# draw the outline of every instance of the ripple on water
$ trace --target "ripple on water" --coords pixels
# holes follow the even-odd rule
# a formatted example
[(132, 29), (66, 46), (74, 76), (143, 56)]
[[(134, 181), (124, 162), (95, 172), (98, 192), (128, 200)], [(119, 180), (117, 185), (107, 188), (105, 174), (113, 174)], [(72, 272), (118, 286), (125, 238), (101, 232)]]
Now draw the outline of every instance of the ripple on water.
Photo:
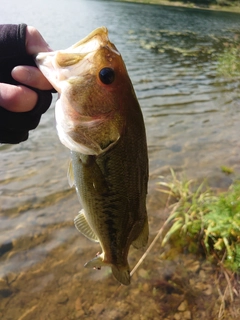
[[(93, 258), (99, 248), (77, 232), (73, 225), (73, 219), (81, 208), (74, 190), (69, 189), (66, 175), (69, 155), (68, 150), (61, 145), (56, 134), (53, 106), (43, 115), (40, 126), (31, 133), (28, 141), (16, 146), (0, 145), (0, 208), (0, 319), (7, 319), (111, 319), (139, 319), (139, 315), (145, 319), (173, 318), (178, 319), (189, 318), (210, 319), (217, 315), (216, 310), (208, 305), (217, 306), (214, 273), (210, 266), (194, 257), (176, 253), (168, 258), (168, 247), (163, 250), (159, 241), (133, 277), (131, 287), (120, 289), (107, 268), (98, 272), (82, 268), (84, 263)], [(168, 213), (163, 210), (167, 199), (156, 190), (160, 176), (169, 177), (169, 167), (173, 167), (175, 171), (188, 177), (201, 180), (207, 176), (213, 187), (224, 188), (231, 183), (232, 176), (227, 177), (220, 170), (221, 165), (229, 165), (235, 169), (236, 174), (240, 172), (239, 108), (240, 104), (240, 90), (239, 78), (229, 79), (218, 74), (218, 56), (239, 37), (239, 16), (214, 12), (115, 2), (103, 1), (68, 1), (66, 11), (66, 1), (48, 0), (47, 4), (42, 1), (13, 0), (3, 5), (2, 23), (27, 21), (38, 28), (54, 49), (66, 48), (84, 36), (94, 28), (104, 24), (109, 28), (111, 39), (120, 50), (125, 61), (143, 112), (147, 133), (150, 168), (148, 207), (150, 226), (150, 240), (157, 233)], [(140, 259), (142, 251), (131, 250), (129, 257), (131, 268)]]

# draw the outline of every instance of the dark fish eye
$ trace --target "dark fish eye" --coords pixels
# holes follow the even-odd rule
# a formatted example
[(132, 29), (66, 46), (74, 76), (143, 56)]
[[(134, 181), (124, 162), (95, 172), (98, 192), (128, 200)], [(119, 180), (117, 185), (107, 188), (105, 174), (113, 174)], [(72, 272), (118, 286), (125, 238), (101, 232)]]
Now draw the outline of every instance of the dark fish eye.
[(102, 69), (101, 69), (99, 73), (99, 77), (102, 83), (106, 84), (107, 85), (111, 84), (111, 82), (112, 84), (115, 78), (115, 73), (113, 69), (107, 67)]

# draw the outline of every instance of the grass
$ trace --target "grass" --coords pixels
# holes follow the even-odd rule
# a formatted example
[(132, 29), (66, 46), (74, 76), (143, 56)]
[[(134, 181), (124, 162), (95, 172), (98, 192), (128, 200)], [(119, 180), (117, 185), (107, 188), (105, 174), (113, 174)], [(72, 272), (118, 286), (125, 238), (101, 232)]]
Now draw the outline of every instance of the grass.
[(180, 181), (176, 176), (172, 169), (172, 182), (160, 182), (162, 192), (168, 193), (175, 201), (172, 212), (167, 220), (168, 229), (162, 241), (162, 246), (164, 246), (170, 241), (176, 245), (187, 247), (190, 252), (203, 252), (207, 259), (213, 261), (234, 273), (240, 273), (240, 181), (236, 181), (227, 192), (216, 195), (203, 183), (197, 188), (192, 181)]
[(240, 47), (239, 43), (234, 45), (229, 46), (231, 47), (226, 47), (224, 51), (219, 57), (218, 73), (224, 76), (231, 77), (240, 76)]
[[(159, 231), (159, 236), (165, 235), (162, 239), (162, 244), (163, 248), (169, 242), (172, 248), (180, 248), (186, 253), (186, 249), (192, 253), (204, 255), (206, 259), (216, 264), (216, 285), (218, 289), (220, 304), (217, 319), (225, 319), (224, 315), (227, 309), (232, 314), (234, 319), (239, 317), (239, 308), (234, 306), (235, 297), (239, 298), (240, 250), (240, 181), (235, 181), (230, 187), (228, 191), (217, 195), (203, 183), (197, 187), (193, 181), (180, 181), (172, 169), (172, 182), (160, 182), (160, 191), (168, 193), (173, 203), (168, 219), (164, 222), (163, 226)], [(221, 292), (220, 283), (223, 275), (225, 279), (226, 287)]]

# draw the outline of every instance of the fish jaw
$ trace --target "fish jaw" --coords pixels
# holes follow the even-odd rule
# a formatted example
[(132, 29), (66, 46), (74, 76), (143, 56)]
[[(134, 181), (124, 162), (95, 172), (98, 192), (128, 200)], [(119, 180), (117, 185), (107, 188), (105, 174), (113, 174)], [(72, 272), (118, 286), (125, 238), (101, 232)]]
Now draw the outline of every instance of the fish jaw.
[(91, 32), (90, 34), (78, 42), (68, 48), (64, 50), (53, 51), (49, 52), (41, 52), (36, 55), (35, 59), (36, 63), (40, 70), (48, 80), (59, 93), (65, 88), (64, 80), (69, 79), (75, 76), (80, 77), (82, 69), (86, 69), (90, 61), (85, 59), (86, 55), (91, 61), (91, 56), (93, 52), (93, 54), (102, 47), (107, 46), (112, 50), (115, 54), (120, 56), (120, 54), (112, 43), (108, 40), (108, 31), (106, 27), (100, 27)]
[[(105, 152), (114, 146), (117, 142), (120, 137), (120, 129), (114, 125), (114, 122), (111, 122), (111, 118), (107, 119), (94, 119), (90, 117), (81, 117), (70, 107), (72, 106), (67, 107), (67, 102), (65, 105), (61, 99), (56, 102), (55, 110), (56, 126), (59, 138), (62, 144), (72, 151), (73, 151), (87, 155), (99, 155), (104, 152)], [(106, 136), (105, 139), (101, 137), (104, 133)], [(96, 136), (99, 131), (98, 139), (96, 141)], [(68, 108), (68, 112), (64, 112), (66, 108)], [(104, 131), (99, 132), (103, 127)], [(73, 121), (76, 116), (77, 120)], [(108, 132), (108, 137), (106, 134)], [(69, 113), (70, 108), (71, 112)]]
[(126, 285), (130, 285), (131, 280), (130, 273), (130, 269), (128, 263), (124, 264), (126, 265), (117, 266), (112, 264), (105, 261), (105, 257), (104, 253), (101, 253), (91, 260), (84, 265), (84, 267), (88, 268), (92, 268), (99, 269), (102, 267), (109, 266), (111, 267), (112, 273), (114, 276), (121, 284)]
[(120, 95), (121, 87), (126, 81), (122, 78), (117, 81), (111, 86), (107, 86), (99, 80), (99, 72), (104, 68), (111, 68), (122, 77), (126, 70), (120, 54), (114, 45), (109, 41), (107, 29), (104, 26), (95, 30), (88, 36), (66, 50), (61, 50), (53, 52), (39, 53), (36, 57), (36, 63), (43, 74), (53, 86), (60, 94), (55, 110), (58, 134), (61, 142), (71, 150), (85, 154), (92, 155), (98, 155), (105, 152), (116, 144), (124, 130), (126, 123)]

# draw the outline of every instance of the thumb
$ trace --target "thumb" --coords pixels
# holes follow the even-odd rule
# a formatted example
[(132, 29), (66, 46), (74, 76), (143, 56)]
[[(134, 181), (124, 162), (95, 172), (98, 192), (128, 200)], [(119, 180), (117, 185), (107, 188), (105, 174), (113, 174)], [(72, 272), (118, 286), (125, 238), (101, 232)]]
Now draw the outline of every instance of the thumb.
[(29, 55), (37, 54), (37, 53), (41, 52), (45, 52), (52, 51), (52, 50), (46, 42), (40, 33), (37, 29), (31, 26), (27, 26), (26, 31), (26, 50)]

